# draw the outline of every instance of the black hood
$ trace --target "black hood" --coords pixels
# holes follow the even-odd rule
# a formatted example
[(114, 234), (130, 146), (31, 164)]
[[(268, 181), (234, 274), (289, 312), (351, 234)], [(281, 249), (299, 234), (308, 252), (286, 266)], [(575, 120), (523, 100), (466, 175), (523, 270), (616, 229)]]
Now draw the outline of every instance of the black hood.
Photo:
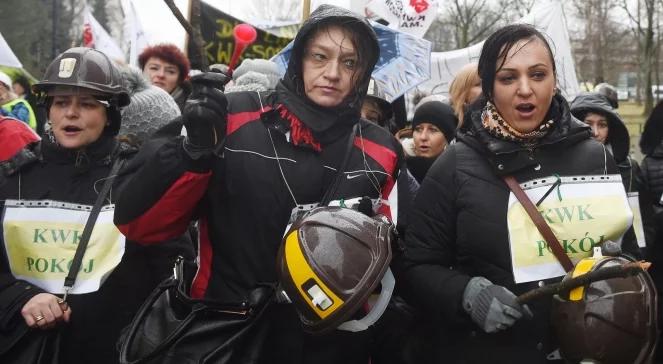
[(655, 107), (647, 119), (639, 143), (642, 153), (646, 155), (652, 155), (655, 153), (661, 154), (660, 146), (663, 141), (663, 128), (661, 125), (663, 117), (663, 101), (660, 101)]
[(629, 153), (630, 145), (630, 137), (627, 129), (623, 121), (616, 111), (611, 105), (605, 96), (597, 93), (581, 93), (572, 102), (570, 106), (570, 110), (574, 117), (582, 121), (587, 113), (592, 112), (598, 113), (606, 116), (608, 123), (609, 130), (608, 134), (607, 143), (611, 146), (614, 157), (618, 163), (626, 159)]
[[(340, 124), (355, 124), (359, 119), (363, 100), (366, 94), (372, 71), (378, 59), (380, 53), (376, 35), (373, 29), (365, 19), (348, 10), (327, 4), (318, 7), (301, 27), (294, 40), (286, 74), (277, 87), (280, 99), (284, 101), (289, 110), (293, 113), (313, 131), (314, 135), (325, 132), (332, 126)], [(302, 72), (302, 60), (307, 42), (314, 33), (323, 26), (332, 24), (346, 26), (362, 30), (352, 32), (358, 37), (364, 37), (365, 43), (370, 44), (369, 49), (358, 49), (359, 57), (365, 57), (367, 69), (358, 81), (357, 86), (357, 92), (351, 93), (349, 97), (336, 107), (328, 108), (319, 106), (306, 97), (304, 90)]]

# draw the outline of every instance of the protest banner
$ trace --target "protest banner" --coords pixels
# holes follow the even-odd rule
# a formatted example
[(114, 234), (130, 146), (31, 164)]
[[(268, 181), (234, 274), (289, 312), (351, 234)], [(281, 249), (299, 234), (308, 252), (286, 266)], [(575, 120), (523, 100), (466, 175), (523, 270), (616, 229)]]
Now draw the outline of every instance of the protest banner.
[[(244, 22), (227, 14), (201, 0), (201, 30), (204, 41), (204, 50), (210, 64), (216, 63), (229, 64), (235, 46), (233, 34), (233, 27)], [(279, 37), (261, 29), (257, 29), (257, 37), (255, 42), (247, 47), (240, 60), (247, 58), (252, 59), (269, 59), (274, 56), (292, 40), (289, 38)], [(192, 56), (191, 44), (189, 44), (189, 57)]]

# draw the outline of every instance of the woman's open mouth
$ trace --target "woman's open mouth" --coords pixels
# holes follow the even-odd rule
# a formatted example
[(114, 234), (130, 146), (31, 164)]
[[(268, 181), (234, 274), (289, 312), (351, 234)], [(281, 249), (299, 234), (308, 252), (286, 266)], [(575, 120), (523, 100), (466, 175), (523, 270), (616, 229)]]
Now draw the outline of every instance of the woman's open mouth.
[(74, 135), (82, 131), (83, 129), (79, 127), (71, 125), (61, 128), (64, 131), (65, 135)]
[(534, 104), (528, 103), (523, 103), (516, 106), (516, 110), (523, 116), (528, 117), (526, 116), (531, 116), (536, 108)]

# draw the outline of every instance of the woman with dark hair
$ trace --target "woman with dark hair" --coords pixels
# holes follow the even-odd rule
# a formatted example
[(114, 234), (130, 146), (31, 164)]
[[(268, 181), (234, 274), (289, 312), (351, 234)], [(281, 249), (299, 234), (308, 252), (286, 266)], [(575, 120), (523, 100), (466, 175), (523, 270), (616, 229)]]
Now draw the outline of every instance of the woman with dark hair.
[(160, 87), (170, 94), (182, 110), (187, 98), (191, 91), (190, 84), (186, 80), (191, 67), (188, 59), (184, 53), (176, 46), (172, 44), (160, 44), (145, 48), (139, 56), (139, 64), (144, 74), (153, 85)]
[[(609, 196), (620, 203), (592, 205), (592, 221), (600, 222), (597, 228), (588, 228), (576, 207), (573, 217), (546, 215), (558, 239), (567, 243), (582, 238), (580, 230), (591, 236), (594, 243), (565, 249), (559, 256), (575, 261), (590, 256), (602, 233), (604, 239), (618, 241), (629, 225), (631, 216), (615, 163), (604, 146), (591, 138), (589, 128), (571, 116), (567, 102), (556, 90), (556, 69), (552, 51), (544, 35), (531, 26), (519, 24), (500, 28), (485, 41), (478, 66), (484, 96), (470, 106), (465, 123), (457, 134), (456, 139), (432, 166), (415, 199), (405, 235), (404, 276), (413, 303), (452, 334), (444, 340), (449, 344), (440, 346), (439, 361), (447, 363), (545, 363), (559, 358), (558, 345), (550, 327), (550, 299), (536, 300), (526, 305), (518, 302), (517, 295), (559, 280), (565, 271), (540, 236), (529, 215), (525, 213), (505, 182), (516, 180), (544, 213), (563, 209), (574, 201), (583, 201), (594, 193)], [(585, 182), (597, 177), (611, 181), (609, 191), (593, 192), (597, 188)], [(622, 250), (637, 253), (637, 246), (623, 246)]]
[[(63, 363), (118, 363), (116, 344), (122, 328), (127, 325), (151, 290), (171, 271), (172, 265), (158, 260), (164, 257), (164, 247), (146, 247), (126, 240), (112, 223), (117, 183), (126, 177), (124, 173), (110, 175), (113, 168), (129, 162), (136, 149), (116, 138), (122, 121), (121, 111), (130, 101), (119, 72), (108, 57), (97, 50), (79, 47), (64, 51), (49, 65), (42, 80), (33, 89), (44, 99), (51, 127), (41, 140), (25, 140), (22, 150), (8, 150), (4, 144), (0, 151), (14, 154), (3, 156), (0, 181), (0, 208), (3, 212), (0, 243), (0, 363), (33, 363), (37, 361), (18, 359), (30, 353), (20, 344), (6, 352), (19, 336), (21, 341), (38, 342), (46, 335), (58, 335), (56, 353), (48, 361)], [(73, 287), (69, 292), (62, 286), (82, 236), (83, 228), (106, 180), (112, 180), (111, 190), (103, 199), (103, 207), (97, 219)]]

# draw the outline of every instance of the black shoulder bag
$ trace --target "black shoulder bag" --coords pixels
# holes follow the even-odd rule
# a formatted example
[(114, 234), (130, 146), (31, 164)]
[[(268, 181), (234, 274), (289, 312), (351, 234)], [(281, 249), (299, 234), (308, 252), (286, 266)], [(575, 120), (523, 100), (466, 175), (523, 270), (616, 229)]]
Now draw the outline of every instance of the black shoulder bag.
[[(56, 364), (59, 362), (60, 330), (56, 329), (43, 330), (30, 328), (24, 324), (20, 311), (25, 301), (21, 299), (9, 310), (3, 313), (1, 320), (17, 320), (15, 329), (10, 333), (0, 332), (0, 363)], [(74, 285), (93, 229), (102, 206), (109, 191), (115, 176), (121, 167), (123, 160), (118, 157), (114, 163), (108, 176), (98, 196), (87, 220), (73, 259), (72, 264), (64, 283), (65, 293), (61, 301), (65, 304), (68, 293)]]

